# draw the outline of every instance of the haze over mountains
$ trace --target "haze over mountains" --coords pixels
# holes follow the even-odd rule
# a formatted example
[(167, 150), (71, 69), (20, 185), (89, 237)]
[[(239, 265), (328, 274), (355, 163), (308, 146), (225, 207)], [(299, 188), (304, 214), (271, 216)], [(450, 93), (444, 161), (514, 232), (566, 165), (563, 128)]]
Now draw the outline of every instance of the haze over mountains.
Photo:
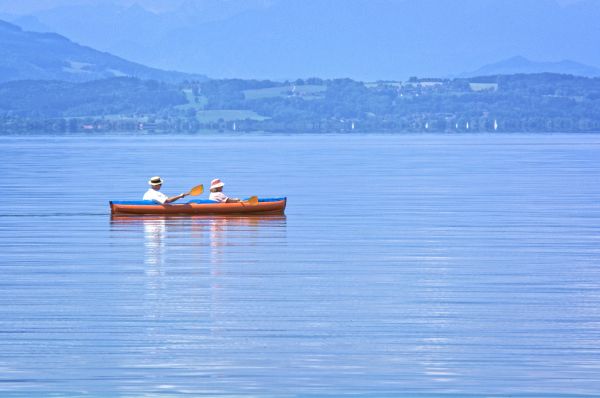
[(600, 2), (595, 0), (452, 0), (194, 0), (160, 1), (156, 0), (84, 1), (46, 0), (42, 2), (11, 2), (0, 0), (0, 17), (7, 18), (29, 29), (52, 31), (62, 34), (74, 41), (152, 67), (205, 74), (211, 77), (235, 77), (244, 78), (349, 77), (363, 80), (404, 79), (410, 76), (454, 76), (519, 55), (548, 65), (567, 60), (584, 64), (577, 70), (593, 70), (600, 62)]
[(516, 56), (496, 63), (486, 65), (474, 71), (461, 74), (460, 77), (468, 77), (498, 75), (521, 74), (550, 73), (565, 74), (579, 76), (596, 77), (600, 77), (600, 69), (572, 61), (566, 60), (555, 62), (538, 62), (530, 60), (520, 56)]
[(0, 21), (0, 82), (15, 80), (35, 79), (60, 80), (78, 82), (120, 76), (132, 76), (144, 79), (151, 79), (176, 82), (186, 79), (205, 79), (201, 76), (160, 70), (131, 62), (107, 53), (101, 52), (72, 42), (66, 38), (54, 33), (43, 33), (27, 32), (12, 24)]

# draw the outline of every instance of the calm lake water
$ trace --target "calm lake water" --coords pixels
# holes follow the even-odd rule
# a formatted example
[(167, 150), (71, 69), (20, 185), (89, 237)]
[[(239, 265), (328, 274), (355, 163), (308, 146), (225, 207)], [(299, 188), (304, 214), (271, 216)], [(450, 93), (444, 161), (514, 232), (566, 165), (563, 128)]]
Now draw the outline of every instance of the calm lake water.
[[(600, 135), (335, 135), (122, 136), (0, 137), (0, 171), (4, 196), (0, 219), (0, 396), (136, 397), (165, 396), (313, 396), (355, 394), (377, 397), (484, 396), (599, 396), (600, 388)], [(226, 184), (225, 192), (234, 196), (289, 197), (285, 217), (110, 218), (108, 200), (140, 200), (153, 174), (164, 177), (163, 192), (174, 195), (219, 176)]]

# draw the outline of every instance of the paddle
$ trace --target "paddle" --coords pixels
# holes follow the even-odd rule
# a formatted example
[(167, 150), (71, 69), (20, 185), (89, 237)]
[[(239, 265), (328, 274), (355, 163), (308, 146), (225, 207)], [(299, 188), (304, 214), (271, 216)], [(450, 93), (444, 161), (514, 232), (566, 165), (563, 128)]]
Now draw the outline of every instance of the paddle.
[(204, 190), (203, 186), (201, 183), (200, 185), (193, 187), (186, 195), (196, 196), (202, 194)]
[(260, 202), (259, 201), (257, 196), (252, 196), (246, 200), (241, 202), (241, 203), (246, 204), (252, 205), (256, 205)]

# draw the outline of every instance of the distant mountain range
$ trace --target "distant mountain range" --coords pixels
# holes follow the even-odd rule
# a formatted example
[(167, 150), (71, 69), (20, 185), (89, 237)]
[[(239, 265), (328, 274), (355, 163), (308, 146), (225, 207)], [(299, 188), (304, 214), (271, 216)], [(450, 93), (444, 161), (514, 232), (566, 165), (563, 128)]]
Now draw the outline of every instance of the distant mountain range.
[(437, 76), (458, 75), (518, 54), (533, 60), (573, 60), (589, 65), (600, 65), (600, 0), (514, 0), (186, 0), (167, 1), (144, 0), (118, 0), (99, 2), (45, 0), (46, 9), (23, 13), (27, 8), (15, 4), (9, 17), (28, 29), (57, 32), (79, 43), (152, 67), (206, 74), (212, 77), (265, 78), (278, 79), (317, 76), (326, 78), (349, 77), (360, 80), (405, 79), (410, 76)]
[(24, 31), (15, 25), (0, 20), (0, 82), (5, 81), (31, 79), (60, 80), (78, 82), (118, 76), (131, 76), (143, 79), (151, 79), (172, 82), (188, 79), (205, 80), (206, 76), (159, 70), (129, 61), (116, 56), (77, 44), (62, 36), (54, 33), (37, 33)]
[(498, 75), (507, 75), (521, 73), (553, 73), (592, 77), (600, 77), (600, 68), (590, 66), (568, 60), (564, 60), (559, 62), (537, 62), (529, 60), (521, 56), (516, 56), (511, 58), (495, 63), (484, 66), (472, 72), (463, 74), (459, 77), (468, 77)]

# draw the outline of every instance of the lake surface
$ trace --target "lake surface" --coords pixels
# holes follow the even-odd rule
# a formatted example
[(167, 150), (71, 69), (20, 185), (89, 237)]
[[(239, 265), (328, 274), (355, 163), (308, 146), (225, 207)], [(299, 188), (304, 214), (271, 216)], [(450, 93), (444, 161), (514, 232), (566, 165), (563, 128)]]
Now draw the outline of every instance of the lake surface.
[[(490, 135), (354, 135), (100, 136), (32, 136), (0, 137), (0, 173), (5, 198), (0, 215), (0, 396), (172, 397), (177, 396), (312, 396), (356, 394), (374, 397), (487, 396), (599, 396), (600, 388), (600, 135)], [(225, 192), (233, 196), (289, 197), (285, 217), (110, 217), (108, 200), (140, 200), (152, 175), (164, 177), (163, 192), (174, 195), (217, 177), (226, 182)]]

